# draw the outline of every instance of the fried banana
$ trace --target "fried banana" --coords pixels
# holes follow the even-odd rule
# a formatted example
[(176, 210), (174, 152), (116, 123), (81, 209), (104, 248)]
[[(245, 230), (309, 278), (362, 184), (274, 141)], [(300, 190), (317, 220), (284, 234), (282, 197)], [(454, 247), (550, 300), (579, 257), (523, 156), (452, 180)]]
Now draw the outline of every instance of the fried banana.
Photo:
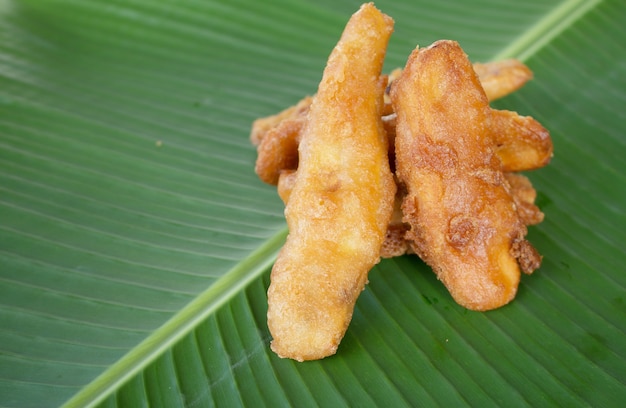
[(532, 71), (520, 61), (513, 59), (504, 60), (485, 63), (473, 63), (474, 70), (478, 76), (489, 102), (503, 97), (519, 89), (533, 77)]
[(502, 163), (494, 151), (494, 142), (490, 126), (493, 115), (487, 97), (471, 64), (458, 43), (451, 41), (439, 41), (427, 48), (413, 51), (401, 75), (391, 88), (391, 99), (397, 116), (396, 137), (396, 165), (398, 178), (408, 189), (402, 205), (404, 219), (410, 226), (407, 236), (415, 252), (431, 266), (458, 304), (473, 310), (488, 310), (502, 306), (514, 298), (520, 278), (519, 259), (527, 270), (537, 265), (541, 258), (525, 239), (526, 226), (519, 216), (506, 179), (502, 171)]
[(295, 105), (275, 115), (265, 118), (257, 119), (253, 124), (251, 134), (251, 140), (257, 147), (257, 159), (255, 165), (255, 171), (261, 180), (269, 184), (276, 184), (281, 171), (285, 169), (294, 169), (298, 167), (298, 146), (300, 142), (300, 136), (312, 101), (312, 97), (305, 97)]
[(496, 146), (496, 155), (500, 158), (505, 172), (516, 172), (537, 169), (543, 167), (549, 163), (553, 155), (553, 144), (549, 132), (533, 118), (528, 116), (521, 116), (515, 112), (504, 110), (493, 110), (490, 126), (490, 130)]
[(385, 82), (380, 76), (388, 40), (393, 30), (393, 20), (368, 3), (363, 5), (349, 20), (339, 41), (330, 56), (317, 92), (311, 105), (301, 136), (298, 168), (285, 210), (289, 234), (271, 272), (271, 282), (268, 292), (268, 325), (273, 338), (270, 348), (280, 356), (302, 361), (321, 358), (334, 354), (350, 322), (357, 297), (364, 288), (369, 270), (379, 261), (381, 248), (393, 209), (395, 184), (389, 167), (387, 141), (381, 120)]
[(259, 146), (269, 131), (277, 126), (284, 120), (294, 120), (303, 119), (306, 115), (312, 101), (312, 97), (306, 96), (295, 105), (291, 106), (276, 114), (269, 116), (257, 119), (253, 122), (251, 130), (250, 139), (251, 143), (255, 146)]

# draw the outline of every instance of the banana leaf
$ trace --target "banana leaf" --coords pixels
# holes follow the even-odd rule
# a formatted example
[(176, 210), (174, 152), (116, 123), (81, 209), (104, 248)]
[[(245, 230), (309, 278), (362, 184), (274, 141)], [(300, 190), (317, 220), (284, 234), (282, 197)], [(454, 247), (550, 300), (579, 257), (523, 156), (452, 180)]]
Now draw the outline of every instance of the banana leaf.
[(456, 304), (428, 266), (413, 255), (384, 260), (370, 272), (368, 285), (359, 298), (351, 325), (335, 357), (303, 363), (280, 359), (270, 351), (265, 316), (270, 267), (287, 234), (282, 205), (274, 189), (258, 180), (253, 170), (256, 151), (247, 138), (253, 119), (277, 112), (316, 90), (327, 57), (359, 1), (147, 0), (0, 0), (0, 407), (92, 406), (119, 407), (291, 406), (621, 406), (626, 399), (626, 123), (625, 4), (618, 0), (436, 1), (382, 0), (375, 4), (397, 21), (384, 68), (402, 67), (411, 49), (444, 38), (458, 40), (474, 62), (519, 57), (534, 71), (534, 81), (494, 105), (533, 116), (551, 131), (556, 153), (550, 166), (530, 173), (546, 221), (530, 229), (529, 238), (544, 256), (542, 268), (523, 278), (515, 301), (499, 310), (472, 313)]

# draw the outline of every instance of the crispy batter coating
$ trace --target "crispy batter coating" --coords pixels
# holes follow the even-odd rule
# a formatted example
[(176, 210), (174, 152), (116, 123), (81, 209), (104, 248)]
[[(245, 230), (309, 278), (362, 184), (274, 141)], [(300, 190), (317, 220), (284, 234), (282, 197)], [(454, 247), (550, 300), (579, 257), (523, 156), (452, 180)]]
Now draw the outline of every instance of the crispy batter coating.
[(520, 88), (533, 77), (532, 71), (520, 61), (513, 59), (484, 63), (475, 63), (473, 66), (474, 70), (478, 76), (487, 97), (491, 101), (501, 98), (515, 91)]
[(296, 169), (298, 165), (298, 147), (302, 130), (312, 101), (312, 97), (305, 97), (295, 105), (273, 116), (256, 120), (253, 125), (250, 139), (257, 142), (257, 158), (255, 166), (255, 171), (261, 180), (269, 184), (277, 184), (280, 171), (287, 169)]
[(305, 122), (304, 118), (282, 120), (276, 127), (269, 130), (257, 148), (258, 157), (255, 167), (255, 171), (261, 180), (269, 184), (276, 185), (281, 171), (287, 169), (294, 169), (298, 167), (298, 147), (300, 140), (301, 131)]
[(289, 230), (289, 236), (272, 270), (270, 287), (268, 291), (268, 325), (273, 337), (271, 347), (280, 356), (302, 361), (321, 358), (334, 354), (350, 322), (357, 297), (364, 288), (369, 270), (379, 261), (381, 246), (392, 214), (395, 185), (387, 157), (387, 141), (381, 121), (385, 81), (381, 79), (381, 70), (388, 40), (393, 30), (393, 20), (379, 11), (370, 3), (362, 6), (350, 19), (337, 45), (330, 56), (317, 93), (310, 108), (299, 148), (299, 163), (294, 185), (287, 202), (285, 213)]
[(510, 192), (516, 205), (518, 215), (525, 225), (535, 225), (540, 223), (544, 220), (544, 215), (538, 207), (534, 204), (536, 197), (536, 192), (528, 178), (520, 174), (514, 173), (505, 173), (505, 176), (510, 186)]
[(279, 125), (282, 121), (303, 118), (305, 117), (312, 101), (312, 97), (306, 96), (295, 105), (289, 107), (274, 115), (257, 119), (253, 122), (251, 130), (250, 139), (254, 146), (259, 146), (269, 131)]
[(504, 110), (493, 110), (490, 127), (496, 146), (496, 152), (503, 165), (503, 171), (510, 172), (516, 172), (535, 169), (543, 167), (549, 163), (553, 155), (553, 145), (549, 132), (532, 117), (519, 115), (515, 112)]
[[(388, 225), (384, 240), (381, 248), (380, 255), (383, 258), (391, 258), (413, 252), (410, 247), (409, 242), (404, 236), (409, 229), (409, 225), (402, 221), (402, 212), (401, 207), (402, 201), (407, 192), (399, 185), (398, 190), (394, 199), (393, 212), (391, 219)], [(297, 170), (284, 170), (280, 175), (277, 189), (279, 196), (286, 205), (293, 189), (297, 175)]]
[(524, 257), (526, 267), (533, 267), (538, 255), (533, 256), (530, 245), (524, 239), (526, 227), (519, 216), (500, 162), (494, 151), (494, 142), (489, 128), (492, 114), (487, 97), (471, 64), (458, 43), (451, 41), (438, 41), (429, 47), (412, 53), (402, 74), (392, 87), (391, 97), (397, 117), (396, 138), (396, 160), (397, 176), (406, 186), (408, 192), (402, 204), (404, 219), (411, 227), (407, 235), (415, 252), (431, 266), (459, 304), (473, 310), (488, 310), (502, 306), (514, 298), (520, 278), (518, 258)]

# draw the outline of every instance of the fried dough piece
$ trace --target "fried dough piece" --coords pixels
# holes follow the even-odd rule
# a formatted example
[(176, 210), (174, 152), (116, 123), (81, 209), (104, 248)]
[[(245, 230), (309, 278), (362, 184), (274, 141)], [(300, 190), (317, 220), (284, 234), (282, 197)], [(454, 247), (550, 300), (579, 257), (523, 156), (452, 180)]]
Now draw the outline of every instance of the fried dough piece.
[(288, 120), (304, 118), (308, 112), (309, 107), (312, 101), (312, 97), (306, 96), (295, 105), (289, 107), (274, 115), (257, 119), (253, 122), (250, 137), (251, 142), (255, 146), (259, 146), (269, 131), (279, 125), (284, 120)]
[(499, 159), (494, 153), (494, 142), (489, 128), (492, 114), (487, 97), (471, 64), (458, 43), (451, 41), (438, 41), (426, 49), (413, 51), (402, 74), (392, 87), (391, 97), (397, 117), (396, 152), (397, 177), (408, 187), (402, 206), (404, 220), (411, 228), (406, 235), (416, 253), (431, 266), (457, 303), (471, 310), (490, 310), (501, 306), (514, 299), (520, 278), (518, 259), (525, 258), (525, 266), (531, 268), (538, 255), (532, 246), (524, 240), (526, 226), (519, 216)]
[(387, 141), (381, 121), (385, 81), (381, 81), (381, 70), (388, 40), (393, 30), (393, 20), (368, 3), (363, 5), (350, 19), (337, 45), (331, 53), (320, 84), (307, 118), (299, 148), (299, 165), (292, 191), (288, 198), (285, 213), (290, 233), (273, 267), (268, 295), (268, 325), (273, 338), (270, 348), (280, 356), (302, 361), (322, 358), (334, 354), (350, 322), (357, 297), (364, 288), (369, 270), (379, 261), (381, 246), (392, 214), (395, 185), (387, 157)]
[[(379, 254), (383, 258), (390, 258), (403, 255), (408, 253), (412, 253), (409, 243), (404, 236), (409, 229), (409, 225), (402, 221), (402, 212), (401, 207), (403, 195), (399, 190), (394, 200), (393, 213), (390, 221), (387, 227), (384, 240)], [(297, 174), (297, 170), (282, 171), (279, 179), (277, 191), (282, 200), (286, 205), (288, 201), (295, 182)]]
[(251, 141), (257, 145), (257, 158), (255, 166), (255, 171), (261, 180), (269, 184), (276, 185), (280, 172), (284, 169), (294, 169), (298, 167), (298, 146), (300, 142), (300, 136), (312, 101), (312, 97), (305, 97), (295, 105), (273, 116), (256, 120), (253, 124), (251, 135)]
[(519, 89), (533, 77), (532, 71), (520, 61), (513, 59), (504, 60), (485, 63), (473, 63), (474, 70), (478, 76), (487, 97), (491, 101), (501, 98)]
[(503, 172), (516, 172), (535, 169), (543, 167), (549, 163), (553, 155), (553, 144), (549, 132), (532, 117), (519, 115), (515, 112), (504, 110), (492, 110), (490, 129), (496, 145), (496, 152), (503, 165)]
[(294, 169), (298, 167), (298, 146), (300, 142), (300, 135), (305, 122), (305, 116), (300, 118), (288, 119), (282, 121), (275, 127), (270, 129), (257, 147), (257, 160), (255, 166), (255, 171), (261, 180), (269, 184), (276, 185), (281, 171), (284, 169)]
[(528, 178), (522, 175), (514, 173), (505, 173), (505, 176), (510, 186), (510, 193), (516, 205), (517, 211), (520, 218), (526, 226), (540, 224), (544, 220), (544, 215), (538, 207), (534, 204), (536, 197), (536, 192)]
[[(381, 248), (380, 255), (383, 258), (390, 258), (403, 255), (407, 253), (412, 253), (408, 242), (405, 238), (405, 234), (409, 229), (408, 225), (402, 221), (402, 211), (401, 209), (402, 199), (405, 193), (399, 187), (394, 200), (392, 216), (388, 225), (384, 240)], [(277, 189), (279, 196), (286, 206), (293, 189), (297, 175), (297, 170), (284, 170), (280, 175)]]

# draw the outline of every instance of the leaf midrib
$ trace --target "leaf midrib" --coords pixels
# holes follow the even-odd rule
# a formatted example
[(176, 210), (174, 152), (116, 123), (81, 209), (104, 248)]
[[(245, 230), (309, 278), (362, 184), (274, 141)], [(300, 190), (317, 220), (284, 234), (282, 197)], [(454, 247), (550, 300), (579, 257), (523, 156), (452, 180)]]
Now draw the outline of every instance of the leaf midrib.
[(536, 53), (583, 16), (603, 1), (601, 0), (566, 0), (558, 6), (523, 33), (507, 47), (493, 57), (494, 61), (513, 57), (523, 61), (527, 60)]
[(96, 405), (157, 358), (166, 350), (170, 348), (191, 331), (199, 324), (247, 286), (252, 281), (267, 270), (273, 262), (287, 235), (287, 229), (284, 228), (269, 239), (256, 250), (226, 273), (210, 287), (199, 295), (191, 302), (138, 345), (65, 403), (62, 407), (90, 407)]

